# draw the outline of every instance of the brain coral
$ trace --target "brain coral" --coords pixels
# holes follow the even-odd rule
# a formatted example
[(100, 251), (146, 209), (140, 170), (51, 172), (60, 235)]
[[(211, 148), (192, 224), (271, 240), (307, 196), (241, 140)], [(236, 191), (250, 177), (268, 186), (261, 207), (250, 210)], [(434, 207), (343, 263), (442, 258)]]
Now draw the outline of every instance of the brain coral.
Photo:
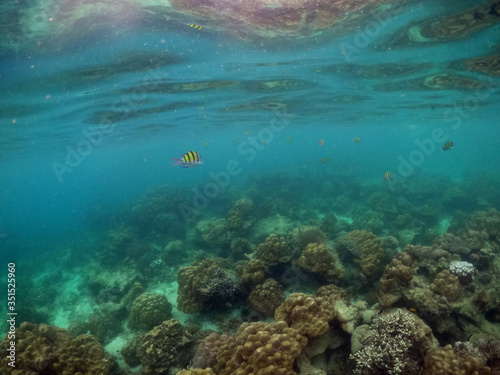
[(335, 313), (333, 306), (324, 299), (320, 297), (316, 297), (299, 293), (294, 293), (281, 305), (275, 309), (275, 321), (285, 321), (290, 327), (295, 329), (302, 335), (309, 337), (318, 337), (328, 331), (329, 327), (329, 322), (334, 319)]
[(288, 375), (297, 375), (293, 368), (294, 363), (307, 343), (307, 339), (296, 330), (290, 327), (282, 321), (272, 324), (262, 322), (248, 323), (243, 323), (235, 335), (231, 337), (222, 345), (217, 354), (217, 363), (214, 369), (218, 375)]
[(264, 262), (268, 266), (272, 266), (290, 261), (293, 255), (291, 248), (287, 244), (283, 238), (281, 238), (274, 234), (270, 234), (265, 242), (259, 245), (256, 252), (256, 258)]
[[(80, 374), (95, 375), (108, 375), (111, 371), (111, 363), (99, 342), (93, 336), (83, 335), (73, 339), (68, 332), (60, 328), (43, 324), (36, 325), (32, 323), (23, 322), (16, 332), (16, 368), (8, 366), (9, 358), (3, 354), (0, 362), (0, 371), (1, 375), (14, 374), (33, 374), (68, 375)], [(10, 341), (6, 335), (0, 345), (2, 353), (8, 353)]]
[(283, 303), (285, 299), (282, 286), (275, 280), (271, 278), (269, 278), (262, 283), (256, 286), (251, 292), (248, 298), (249, 305), (258, 312), (273, 314), (276, 307)]
[(299, 259), (298, 264), (301, 267), (309, 271), (320, 275), (329, 281), (335, 281), (344, 277), (344, 270), (336, 265), (334, 256), (326, 249), (325, 245), (321, 244), (311, 243), (304, 249)]
[(410, 255), (401, 251), (394, 256), (389, 265), (387, 265), (383, 276), (379, 282), (377, 294), (380, 304), (384, 307), (389, 307), (401, 298), (403, 289), (407, 287), (413, 276), (412, 267), (412, 259)]
[(356, 243), (359, 248), (359, 258), (354, 261), (359, 264), (362, 272), (367, 276), (374, 276), (379, 270), (384, 251), (381, 240), (374, 234), (365, 230), (354, 230), (346, 236), (349, 241)]
[(171, 315), (172, 306), (164, 295), (162, 295), (155, 293), (143, 293), (134, 300), (129, 316), (128, 320), (130, 328), (145, 329), (150, 329), (168, 319)]
[(189, 348), (192, 344), (192, 337), (176, 319), (171, 319), (156, 327), (145, 335), (142, 342), (142, 351), (141, 362), (143, 366), (141, 371), (141, 375), (163, 374), (167, 374), (169, 369), (174, 366), (184, 367), (188, 364), (191, 357)]
[(483, 361), (480, 358), (472, 356), (468, 356), (464, 358), (457, 358), (450, 344), (442, 348), (428, 353), (425, 358), (425, 366), (422, 375), (484, 375), (491, 374), (491, 369), (484, 365)]

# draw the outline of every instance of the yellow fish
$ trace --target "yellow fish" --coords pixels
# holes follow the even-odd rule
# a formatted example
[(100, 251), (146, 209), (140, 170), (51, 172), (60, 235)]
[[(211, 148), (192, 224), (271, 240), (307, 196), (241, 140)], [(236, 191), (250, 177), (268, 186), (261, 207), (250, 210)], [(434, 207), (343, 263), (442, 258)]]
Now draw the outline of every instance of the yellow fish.
[(187, 25), (198, 30), (202, 30), (203, 28), (204, 27), (193, 23), (191, 23)]
[(291, 137), (287, 137), (286, 140), (288, 142), (292, 142), (293, 140), (293, 138)]
[(329, 158), (327, 157), (323, 157), (322, 160), (322, 162), (326, 162), (325, 163), (329, 161)]
[(353, 137), (353, 142), (356, 143), (360, 143), (362, 142), (361, 138), (357, 137), (355, 137), (354, 139)]
[(391, 178), (391, 172), (386, 172), (383, 177), (387, 180)]
[(209, 145), (209, 142), (204, 142), (203, 146), (206, 147), (210, 146)]
[(250, 134), (248, 133), (250, 132), (246, 131), (242, 133), (247, 136)]
[(233, 139), (232, 142), (236, 145), (240, 144), (239, 143), (239, 140), (235, 139)]

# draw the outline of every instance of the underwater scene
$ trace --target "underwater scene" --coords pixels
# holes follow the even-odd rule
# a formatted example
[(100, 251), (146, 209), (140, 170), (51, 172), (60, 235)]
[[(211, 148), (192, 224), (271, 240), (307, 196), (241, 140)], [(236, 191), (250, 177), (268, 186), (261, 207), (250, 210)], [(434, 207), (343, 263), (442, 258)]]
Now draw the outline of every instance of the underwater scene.
[(0, 2), (0, 282), (0, 375), (473, 375), (500, 374), (500, 0), (10, 0)]

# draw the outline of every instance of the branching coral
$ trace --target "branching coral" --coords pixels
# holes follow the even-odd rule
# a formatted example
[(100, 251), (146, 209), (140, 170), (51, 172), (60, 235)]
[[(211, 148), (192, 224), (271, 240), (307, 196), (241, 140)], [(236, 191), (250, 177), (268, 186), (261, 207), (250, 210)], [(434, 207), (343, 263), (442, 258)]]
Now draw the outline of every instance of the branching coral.
[(316, 297), (299, 293), (294, 293), (281, 305), (276, 308), (274, 316), (276, 321), (285, 321), (291, 327), (297, 330), (301, 334), (311, 338), (320, 336), (326, 332), (329, 328), (329, 322), (333, 320), (335, 313), (332, 305), (324, 299), (320, 297)]
[(243, 323), (236, 334), (228, 339), (219, 350), (217, 354), (217, 363), (214, 369), (218, 375), (248, 375), (252, 374), (267, 375), (297, 375), (293, 369), (294, 363), (307, 343), (307, 339), (296, 330), (290, 327), (282, 320), (272, 324), (262, 322), (250, 323)]
[(141, 362), (143, 367), (140, 375), (166, 374), (171, 367), (185, 367), (189, 362), (191, 355), (189, 350), (192, 344), (192, 338), (180, 323), (175, 319), (171, 319), (156, 327), (145, 335), (142, 341), (142, 351)]
[[(74, 338), (66, 331), (60, 328), (43, 324), (36, 324), (25, 322), (16, 330), (16, 352), (15, 367), (7, 365), (10, 361), (7, 355), (2, 355), (0, 362), (0, 373), (4, 375), (13, 374), (40, 374), (63, 375), (77, 374), (100, 375), (107, 375), (111, 373), (111, 362), (99, 342), (93, 336), (83, 335)], [(8, 353), (11, 340), (6, 335), (0, 345), (2, 353)]]
[(150, 329), (171, 317), (172, 306), (164, 295), (153, 293), (144, 293), (135, 299), (132, 306), (129, 317), (129, 325), (131, 328), (144, 329)]
[(323, 277), (330, 282), (339, 280), (344, 277), (344, 269), (338, 265), (334, 257), (323, 244), (311, 243), (304, 249), (298, 261), (299, 266), (309, 271), (317, 274)]
[(365, 375), (379, 374), (400, 375), (404, 374), (413, 375), (419, 374), (425, 353), (437, 344), (429, 327), (417, 317), (409, 312), (401, 309), (397, 309), (389, 314), (378, 316), (372, 321), (371, 332), (363, 339), (363, 348), (350, 356), (356, 361), (355, 373)]
[(269, 278), (262, 283), (256, 286), (251, 292), (248, 298), (249, 305), (257, 311), (270, 314), (274, 313), (275, 308), (284, 302), (285, 299), (283, 291), (283, 287), (275, 280), (271, 278)]
[(380, 280), (377, 293), (378, 299), (381, 305), (385, 307), (390, 306), (399, 300), (402, 296), (402, 290), (406, 287), (413, 277), (412, 267), (412, 260), (411, 256), (403, 252), (404, 253), (397, 253), (390, 263), (386, 268), (383, 276)]
[(293, 255), (291, 248), (288, 245), (283, 238), (281, 238), (274, 234), (270, 234), (265, 242), (259, 245), (256, 252), (256, 258), (262, 261), (268, 266), (272, 266), (290, 261)]

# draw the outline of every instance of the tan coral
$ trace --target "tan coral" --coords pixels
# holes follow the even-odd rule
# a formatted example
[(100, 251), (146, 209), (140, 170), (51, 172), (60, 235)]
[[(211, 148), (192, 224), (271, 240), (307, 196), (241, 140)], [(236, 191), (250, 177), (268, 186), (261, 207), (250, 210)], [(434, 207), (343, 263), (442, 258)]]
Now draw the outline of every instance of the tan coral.
[(478, 357), (468, 356), (464, 358), (457, 358), (454, 353), (453, 349), (450, 344), (444, 347), (429, 353), (425, 356), (425, 366), (422, 375), (486, 375), (491, 374), (491, 369), (484, 365), (483, 361)]
[(324, 298), (328, 302), (334, 306), (337, 301), (341, 300), (348, 304), (349, 302), (347, 291), (333, 284), (329, 284), (321, 287), (316, 291), (316, 296)]
[(283, 287), (275, 280), (270, 278), (258, 285), (253, 289), (249, 295), (248, 300), (249, 305), (255, 310), (264, 313), (273, 314), (276, 307), (283, 303), (285, 299), (283, 291)]
[(178, 271), (178, 286), (179, 284), (177, 302), (178, 304), (177, 309), (185, 313), (190, 314), (198, 312), (202, 310), (203, 306), (202, 302), (196, 292), (203, 286), (203, 283), (207, 276), (211, 275), (218, 267), (217, 263), (210, 259), (206, 259), (201, 262), (188, 267), (180, 267)]
[(228, 335), (224, 334), (221, 335), (215, 332), (213, 332), (201, 341), (193, 358), (191, 363), (191, 368), (202, 369), (213, 368), (217, 362), (216, 356), (219, 349), (226, 341), (229, 337)]
[(236, 269), (240, 277), (240, 279), (243, 283), (255, 285), (262, 283), (265, 279), (268, 274), (269, 274), (269, 270), (265, 263), (258, 259), (254, 259), (246, 262), (241, 262), (237, 265)]
[(228, 213), (228, 217), (227, 221), (228, 227), (232, 229), (236, 229), (236, 230), (241, 228), (244, 220), (253, 207), (253, 201), (246, 199), (239, 199), (231, 208)]
[(313, 243), (320, 244), (324, 244), (326, 241), (326, 236), (324, 232), (320, 229), (318, 227), (306, 225), (303, 225), (293, 229), (287, 237), (288, 240), (293, 246), (297, 251), (303, 251), (307, 245)]
[(309, 271), (317, 274), (325, 278), (329, 281), (335, 281), (344, 277), (344, 270), (340, 267), (337, 264), (334, 257), (326, 247), (322, 244), (311, 243), (304, 249), (298, 261), (299, 266)]
[(150, 329), (166, 320), (170, 318), (171, 314), (172, 306), (164, 295), (162, 295), (155, 293), (141, 293), (134, 301), (131, 308), (128, 320), (129, 325), (131, 328), (144, 329)]
[[(8, 366), (9, 358), (5, 354), (0, 361), (0, 371), (1, 375), (16, 374), (40, 374), (65, 375), (73, 374), (108, 375), (111, 371), (111, 362), (101, 345), (94, 336), (81, 335), (74, 339), (66, 330), (53, 326), (23, 322), (16, 332), (16, 367)], [(1, 351), (7, 353), (11, 341), (6, 335), (0, 345)]]
[(300, 293), (294, 293), (281, 305), (276, 308), (274, 316), (276, 321), (285, 321), (289, 326), (298, 330), (300, 334), (310, 337), (318, 337), (328, 331), (329, 327), (329, 323), (335, 316), (335, 312), (333, 306), (323, 298), (307, 295)]
[(210, 369), (196, 369), (190, 368), (192, 369), (186, 370), (185, 369), (178, 372), (177, 373), (176, 375), (210, 375), (215, 373)]
[(411, 268), (413, 260), (409, 254), (403, 252), (401, 253), (397, 253), (385, 270), (383, 277), (380, 279), (377, 292), (377, 296), (380, 303), (383, 307), (389, 307), (399, 300), (402, 296), (402, 292), (405, 287), (407, 287), (413, 276), (412, 268)]
[(374, 233), (364, 230), (354, 230), (347, 235), (347, 239), (356, 243), (359, 247), (359, 259), (355, 259), (355, 262), (359, 264), (362, 272), (368, 277), (376, 275), (379, 271), (382, 258), (384, 254), (384, 249), (381, 241)]
[(435, 293), (445, 297), (451, 302), (455, 301), (459, 298), (461, 290), (460, 283), (458, 277), (452, 274), (451, 274), (449, 270), (444, 270), (437, 274), (434, 280), (430, 285), (431, 290)]
[(248, 323), (243, 323), (236, 334), (228, 339), (224, 345), (220, 348), (217, 354), (217, 363), (214, 369), (218, 375), (244, 375), (248, 374), (271, 375), (297, 375), (293, 368), (296, 360), (307, 343), (307, 339), (295, 329), (291, 328), (282, 320), (272, 324), (262, 322)]
[(291, 249), (288, 245), (283, 238), (281, 238), (274, 234), (270, 234), (265, 242), (259, 245), (256, 252), (256, 258), (264, 262), (268, 266), (272, 266), (290, 261), (293, 255)]

